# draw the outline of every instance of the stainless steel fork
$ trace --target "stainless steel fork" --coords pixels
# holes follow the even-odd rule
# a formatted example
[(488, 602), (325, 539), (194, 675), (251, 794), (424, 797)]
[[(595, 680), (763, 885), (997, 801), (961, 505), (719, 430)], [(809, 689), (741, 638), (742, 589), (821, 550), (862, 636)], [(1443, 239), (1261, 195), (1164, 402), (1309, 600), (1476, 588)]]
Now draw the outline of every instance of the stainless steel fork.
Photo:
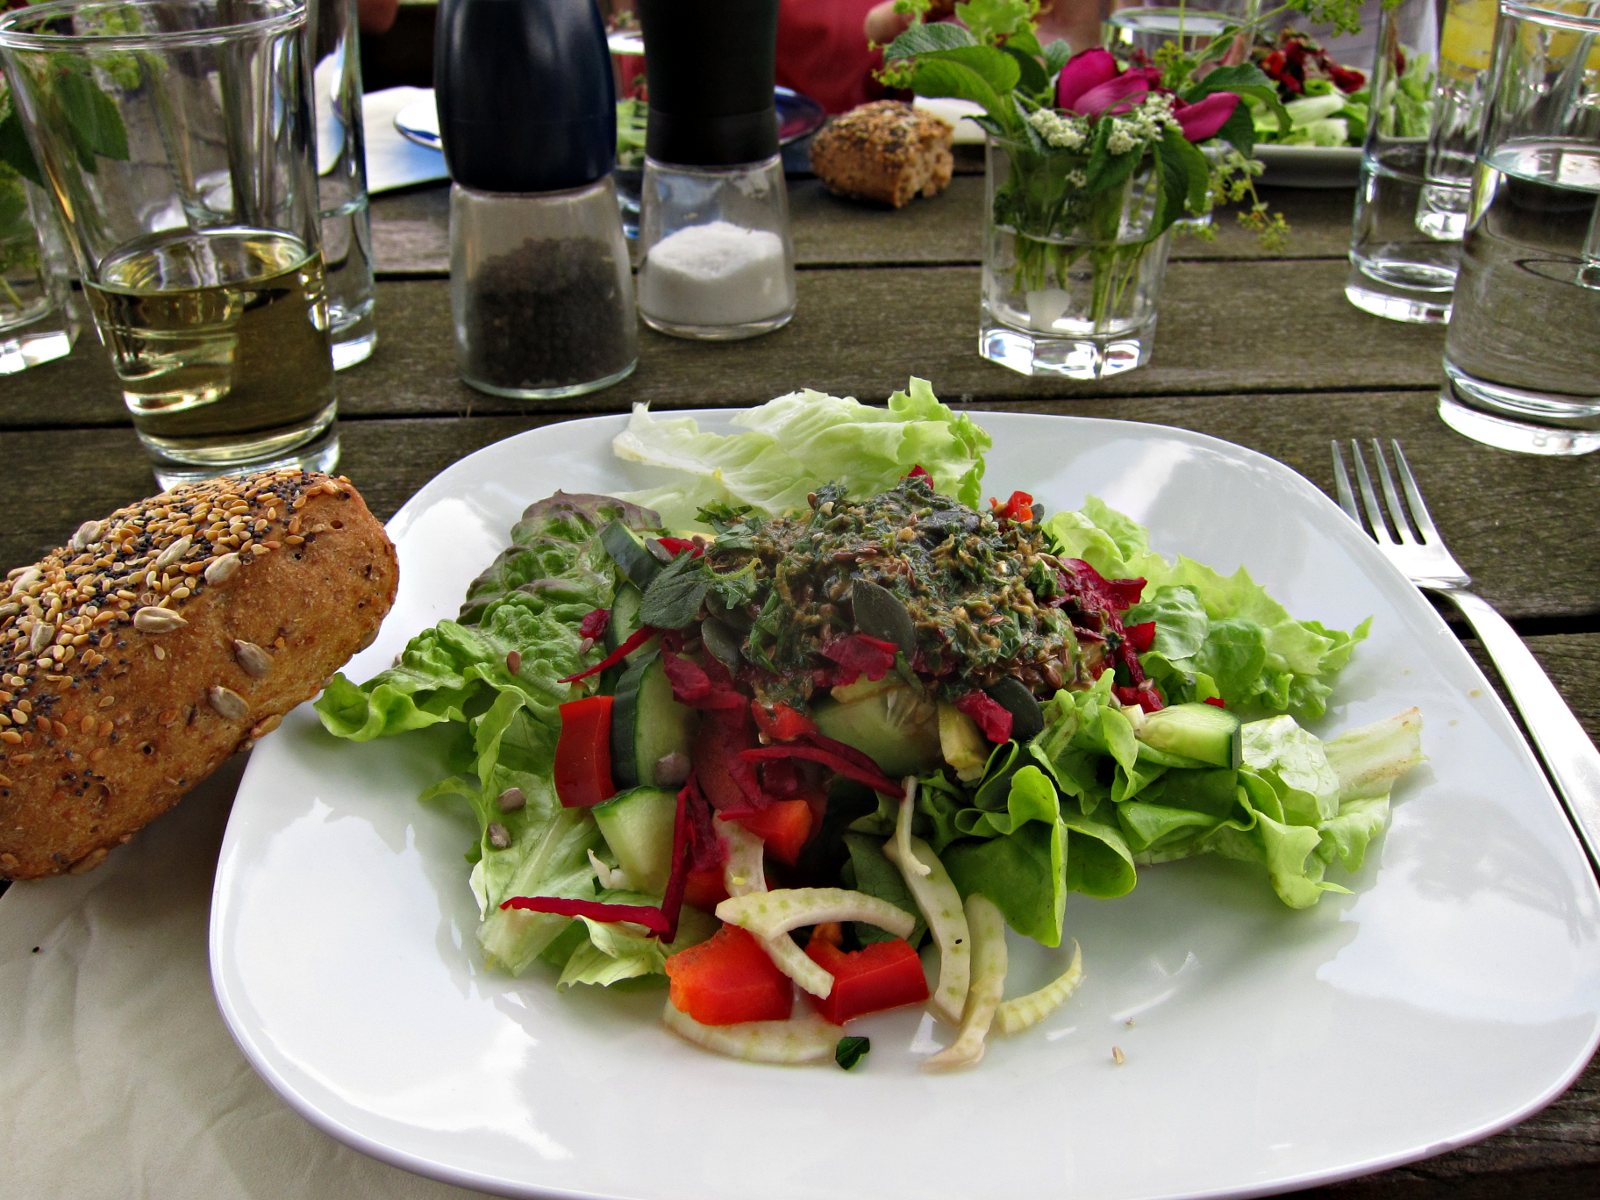
[[(1566, 807), (1569, 816), (1593, 861), (1600, 866), (1600, 753), (1522, 639), (1493, 607), (1467, 589), (1472, 580), (1449, 552), (1433, 522), (1397, 439), (1390, 442), (1406, 503), (1401, 500), (1378, 438), (1370, 440), (1393, 537), (1358, 440), (1349, 442), (1368, 527), (1383, 554), (1418, 587), (1447, 597), (1469, 622), (1501, 676)], [(1338, 502), (1359, 527), (1363, 522), (1338, 440), (1332, 443)]]

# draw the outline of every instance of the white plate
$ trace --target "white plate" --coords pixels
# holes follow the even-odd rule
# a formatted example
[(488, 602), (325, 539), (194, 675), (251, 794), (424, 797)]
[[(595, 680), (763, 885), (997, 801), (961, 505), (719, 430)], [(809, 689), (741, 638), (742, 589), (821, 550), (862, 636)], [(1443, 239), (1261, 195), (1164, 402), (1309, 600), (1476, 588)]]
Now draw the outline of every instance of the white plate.
[[(1025, 488), (1055, 510), (1095, 493), (1152, 528), (1155, 547), (1230, 570), (1243, 563), (1297, 614), (1346, 628), (1375, 613), (1375, 628), (1340, 682), (1324, 732), (1421, 706), (1430, 763), (1401, 782), (1392, 827), (1351, 887), (1303, 913), (1283, 908), (1258, 870), (1208, 857), (1144, 871), (1133, 894), (1110, 903), (1070, 896), (1066, 930), (1081, 941), (1089, 978), (1077, 996), (1038, 1030), (995, 1042), (978, 1070), (930, 1078), (916, 1066), (948, 1034), (912, 1010), (862, 1020), (874, 1049), (858, 1070), (762, 1068), (712, 1056), (675, 1039), (657, 1021), (664, 993), (557, 992), (542, 965), (515, 982), (480, 967), (463, 853), (475, 833), (464, 818), (414, 800), (444, 770), (438, 741), (418, 735), (358, 746), (334, 741), (303, 707), (256, 750), (239, 791), (217, 871), (211, 930), (212, 975), (221, 1011), (248, 1058), (285, 1100), (326, 1132), (379, 1158), (441, 1179), (513, 1195), (706, 1200), (958, 1200), (1005, 1195), (1111, 1200), (1258, 1194), (1364, 1173), (1477, 1140), (1546, 1104), (1583, 1068), (1600, 1033), (1600, 894), (1554, 798), (1505, 711), (1443, 621), (1323, 495), (1275, 460), (1192, 432), (1104, 420), (982, 413), (994, 437), (988, 492)], [(524, 505), (555, 490), (608, 492), (644, 482), (608, 454), (621, 416), (574, 421), (523, 433), (459, 461), (420, 491), (390, 523), (403, 563), (401, 594), (376, 643), (349, 667), (357, 680), (380, 670), (416, 631), (455, 612), (465, 584), (499, 549)], [(1014, 941), (1012, 990), (1037, 986), (1064, 956)]]
[(1358, 147), (1327, 147), (1257, 143), (1253, 155), (1264, 164), (1265, 170), (1258, 182), (1267, 185), (1320, 189), (1355, 187), (1358, 181), (1362, 150)]

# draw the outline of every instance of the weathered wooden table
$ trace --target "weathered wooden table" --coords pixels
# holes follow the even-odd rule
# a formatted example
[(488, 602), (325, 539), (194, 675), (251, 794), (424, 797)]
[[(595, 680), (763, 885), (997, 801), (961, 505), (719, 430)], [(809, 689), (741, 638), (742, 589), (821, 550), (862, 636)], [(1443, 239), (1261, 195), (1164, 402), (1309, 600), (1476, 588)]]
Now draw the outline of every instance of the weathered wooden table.
[[(385, 518), (437, 471), (481, 446), (528, 428), (646, 400), (658, 408), (745, 405), (803, 386), (879, 402), (913, 373), (929, 379), (945, 401), (964, 407), (1118, 417), (1188, 427), (1263, 451), (1331, 488), (1330, 438), (1384, 435), (1402, 438), (1444, 536), (1490, 600), (1517, 623), (1593, 735), (1600, 731), (1600, 457), (1537, 460), (1482, 448), (1445, 429), (1434, 413), (1443, 338), (1441, 330), (1397, 325), (1360, 313), (1343, 299), (1351, 192), (1269, 191), (1294, 228), (1288, 251), (1268, 256), (1224, 214), (1214, 243), (1180, 239), (1168, 273), (1154, 358), (1148, 367), (1102, 384), (1033, 380), (983, 361), (975, 353), (982, 176), (967, 173), (941, 195), (894, 214), (834, 200), (813, 180), (791, 181), (791, 201), (799, 274), (799, 312), (789, 327), (755, 341), (722, 345), (679, 342), (643, 329), (639, 370), (621, 386), (553, 407), (532, 407), (474, 392), (457, 379), (450, 330), (445, 190), (436, 187), (379, 199), (374, 206), (380, 343), (372, 360), (340, 375), (342, 465)], [(99, 345), (88, 334), (68, 360), (0, 381), (0, 569), (29, 562), (66, 540), (81, 521), (151, 492), (152, 478)], [(1546, 1111), (1478, 1145), (1405, 1168), (1304, 1194), (1341, 1200), (1451, 1198), (1535, 1200), (1600, 1196), (1600, 1065), (1594, 1065)]]

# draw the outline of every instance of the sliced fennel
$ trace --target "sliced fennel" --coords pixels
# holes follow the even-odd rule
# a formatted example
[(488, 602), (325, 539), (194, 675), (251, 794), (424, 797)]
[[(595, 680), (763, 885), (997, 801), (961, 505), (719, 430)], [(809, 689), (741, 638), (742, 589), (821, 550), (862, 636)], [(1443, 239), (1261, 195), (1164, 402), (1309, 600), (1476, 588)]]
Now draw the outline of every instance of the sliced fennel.
[(904, 794), (898, 807), (895, 832), (896, 862), (904, 872), (911, 872), (924, 877), (930, 874), (931, 868), (912, 854), (910, 845), (911, 829), (918, 783), (916, 776), (910, 775), (903, 780)]
[(981, 894), (975, 893), (966, 900), (965, 912), (973, 943), (973, 977), (957, 1038), (949, 1047), (925, 1061), (924, 1069), (938, 1071), (955, 1069), (976, 1064), (983, 1055), (986, 1036), (1001, 1002), (1008, 965), (1004, 918), (997, 907)]
[(686, 1040), (705, 1049), (746, 1061), (790, 1065), (830, 1061), (844, 1029), (813, 1015), (781, 1021), (756, 1021), (724, 1026), (706, 1026), (675, 1008), (668, 1000), (662, 1018), (668, 1028)]
[(1034, 992), (1001, 1003), (995, 1013), (995, 1024), (1002, 1033), (1011, 1034), (1026, 1030), (1037, 1024), (1063, 1004), (1075, 991), (1083, 979), (1081, 948), (1074, 939), (1074, 952), (1071, 964), (1064, 974)]
[[(764, 842), (735, 822), (717, 820), (727, 852), (724, 868), (724, 884), (731, 898), (767, 892), (763, 863)], [(833, 976), (803, 952), (786, 931), (774, 937), (755, 936), (774, 964), (805, 991), (824, 999), (832, 990)]]
[(740, 926), (761, 937), (773, 938), (799, 927), (833, 921), (863, 921), (876, 925), (901, 938), (908, 937), (916, 924), (911, 914), (888, 902), (859, 892), (838, 888), (800, 888), (748, 894), (722, 901), (716, 908), (716, 916), (727, 923)]
[[(940, 952), (940, 974), (932, 999), (935, 1011), (953, 1024), (961, 1021), (969, 990), (971, 964), (969, 926), (958, 892), (942, 864), (927, 843), (916, 837), (907, 835), (906, 841), (911, 860), (909, 864), (902, 859), (896, 839), (884, 844), (883, 853), (899, 868)], [(918, 866), (925, 868), (921, 874), (914, 870)]]

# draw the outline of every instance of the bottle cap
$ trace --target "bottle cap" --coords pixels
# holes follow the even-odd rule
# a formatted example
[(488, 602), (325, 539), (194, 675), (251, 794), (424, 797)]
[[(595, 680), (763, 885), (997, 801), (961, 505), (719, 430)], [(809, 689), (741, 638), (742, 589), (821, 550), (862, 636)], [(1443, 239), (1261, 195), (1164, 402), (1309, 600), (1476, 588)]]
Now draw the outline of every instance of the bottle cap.
[(441, 0), (433, 70), (441, 140), (452, 180), (487, 192), (539, 193), (585, 186), (609, 174), (616, 160), (616, 113), (612, 68), (602, 20), (593, 0)]
[(774, 93), (778, 0), (637, 0), (645, 46), (649, 110), (645, 153), (658, 162), (689, 166), (723, 166), (762, 161), (779, 152), (778, 129)]

